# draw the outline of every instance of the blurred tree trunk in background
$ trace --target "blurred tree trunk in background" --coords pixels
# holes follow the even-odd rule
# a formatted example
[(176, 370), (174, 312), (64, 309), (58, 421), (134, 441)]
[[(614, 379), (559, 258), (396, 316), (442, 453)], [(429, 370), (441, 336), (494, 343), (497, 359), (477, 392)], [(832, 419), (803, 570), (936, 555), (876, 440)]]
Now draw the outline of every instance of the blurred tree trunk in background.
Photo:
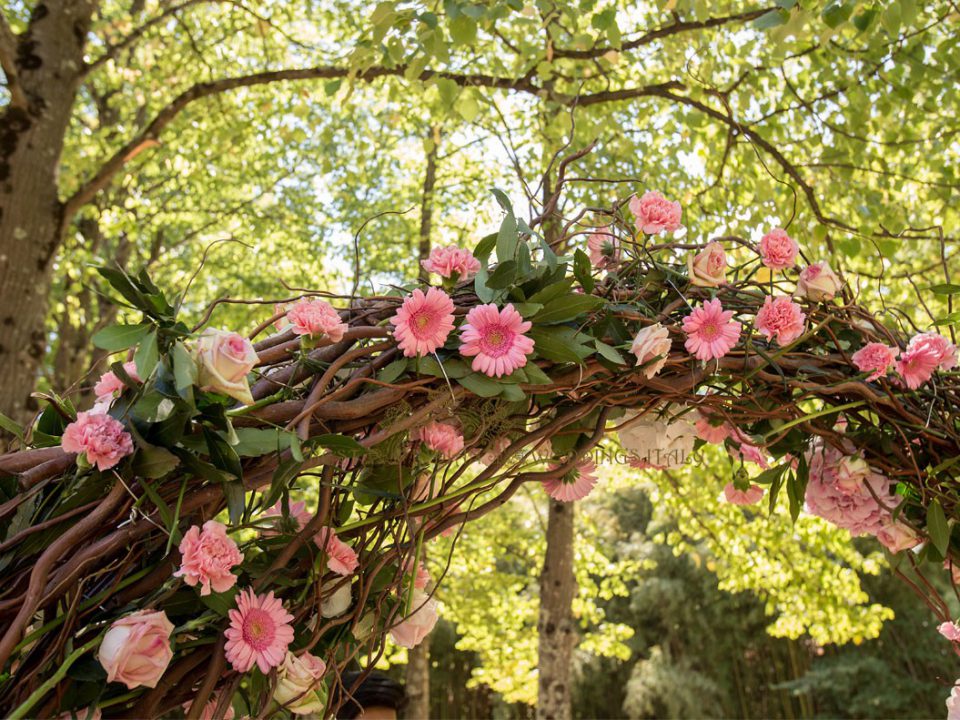
[(427, 148), (426, 163), (422, 193), (418, 253), (418, 281), (425, 283), (429, 283), (429, 272), (422, 267), (422, 262), (428, 259), (431, 251), (431, 233), (436, 179), (438, 150), (441, 139), (441, 126), (435, 125), (430, 127), (425, 143)]
[(572, 652), (576, 637), (572, 607), (577, 588), (573, 564), (574, 528), (574, 504), (550, 500), (546, 554), (540, 580), (540, 605), (538, 627), (539, 638), (538, 663), (539, 679), (537, 717), (546, 720), (568, 720), (571, 716), (571, 668)]
[(44, 324), (52, 267), (69, 219), (58, 193), (58, 169), (84, 61), (83, 50), (94, 7), (90, 0), (54, 0), (36, 5), (25, 33), (16, 36), (4, 18), (0, 18), (0, 61), (7, 79), (11, 99), (0, 117), (0, 411), (22, 421), (29, 414), (28, 402), (46, 346)]

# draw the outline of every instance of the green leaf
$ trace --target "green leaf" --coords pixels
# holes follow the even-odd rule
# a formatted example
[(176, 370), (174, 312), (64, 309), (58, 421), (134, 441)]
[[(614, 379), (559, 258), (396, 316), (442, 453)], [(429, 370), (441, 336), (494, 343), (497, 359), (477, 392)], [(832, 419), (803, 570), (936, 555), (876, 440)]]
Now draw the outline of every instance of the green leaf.
[(456, 379), (464, 377), (472, 372), (468, 364), (462, 360), (455, 358), (449, 358), (442, 361), (442, 368), (440, 363), (432, 356), (426, 356), (417, 360), (416, 369), (418, 373), (438, 377), (447, 377), (451, 379)]
[(492, 188), (491, 191), (501, 208), (508, 214), (513, 215), (514, 211), (509, 197), (502, 191), (496, 188)]
[(292, 447), (295, 436), (293, 433), (276, 428), (252, 428), (242, 427), (235, 430), (237, 442), (233, 447), (236, 453), (242, 457), (256, 457), (283, 451)]
[(604, 303), (604, 299), (589, 295), (573, 293), (555, 299), (545, 304), (544, 308), (533, 317), (533, 321), (538, 324), (554, 324), (569, 321), (583, 314), (594, 310)]
[(578, 248), (575, 252), (573, 265), (575, 277), (586, 293), (591, 293), (595, 286), (595, 280), (592, 276), (592, 265), (588, 256), (583, 250)]
[(396, 380), (406, 371), (408, 363), (408, 358), (402, 358), (388, 364), (388, 365), (381, 369), (377, 376), (378, 380), (385, 383), (392, 383)]
[(486, 283), (487, 287), (495, 289), (502, 289), (511, 285), (517, 277), (517, 263), (512, 260), (507, 260), (499, 263), (492, 274), (491, 273)]
[(564, 279), (547, 285), (537, 292), (528, 298), (528, 302), (533, 303), (545, 304), (567, 293), (573, 285), (574, 280), (571, 278)]
[(24, 428), (15, 421), (4, 414), (0, 412), (0, 428), (17, 437), (18, 440), (22, 442), (24, 437)]
[(207, 595), (200, 595), (200, 600), (205, 606), (221, 617), (226, 617), (231, 609), (236, 608), (236, 603), (235, 598), (239, 591), (239, 587), (236, 585), (223, 593), (212, 592)]
[(325, 448), (336, 455), (349, 458), (361, 456), (367, 453), (367, 449), (352, 437), (336, 434), (323, 434), (312, 439), (313, 442)]
[(215, 467), (232, 475), (238, 479), (242, 479), (242, 468), (239, 457), (236, 452), (220, 434), (204, 426), (203, 432), (211, 462)]
[(501, 396), (506, 400), (510, 402), (519, 402), (525, 400), (527, 396), (519, 386), (515, 384), (503, 384), (501, 392)]
[(484, 375), (475, 372), (458, 379), (458, 382), (470, 392), (480, 397), (495, 397), (501, 393), (503, 386), (504, 385)]
[(153, 327), (149, 324), (138, 324), (136, 325), (112, 325), (104, 328), (93, 335), (92, 342), (97, 347), (112, 352), (123, 350), (137, 344)]
[(153, 484), (144, 481), (141, 486), (146, 494), (157, 508), (163, 524), (171, 534), (174, 530), (173, 525), (173, 514), (168, 504), (161, 497)]
[(516, 220), (512, 212), (508, 212), (505, 216), (501, 224), (498, 234), (496, 244), (497, 257), (500, 263), (504, 263), (515, 258), (519, 238)]
[(159, 356), (156, 329), (147, 334), (140, 344), (134, 355), (134, 360), (137, 371), (140, 377), (146, 379), (151, 375), (159, 360)]
[(196, 364), (194, 360), (182, 342), (177, 341), (173, 346), (171, 350), (175, 386), (179, 394), (187, 399), (190, 395), (187, 391), (198, 383), (198, 372)]
[(844, 23), (849, 19), (855, 6), (855, 2), (845, 2), (841, 0), (830, 0), (822, 12), (821, 16), (825, 24), (831, 28), (835, 28)]
[(535, 341), (535, 351), (539, 357), (556, 362), (566, 362), (579, 363), (594, 351), (585, 344), (590, 338), (574, 329), (566, 326), (556, 327), (535, 326), (530, 332), (530, 337)]
[(934, 546), (939, 552), (941, 556), (946, 557), (950, 541), (950, 529), (943, 509), (938, 499), (934, 498), (927, 509), (927, 523), (926, 530)]
[(944, 283), (942, 284), (933, 285), (927, 288), (934, 293), (940, 295), (947, 295), (960, 294), (960, 285), (951, 283)]
[(528, 362), (523, 368), (527, 377), (528, 384), (533, 385), (551, 385), (553, 381), (539, 366), (532, 362)]
[(490, 255), (496, 247), (498, 233), (491, 233), (480, 240), (474, 249), (473, 254), (481, 263), (486, 264)]
[(245, 489), (243, 483), (239, 481), (225, 481), (222, 486), (227, 505), (229, 520), (232, 525), (239, 524), (243, 518), (246, 505), (246, 500)]
[(164, 477), (180, 464), (180, 459), (166, 448), (145, 443), (141, 443), (134, 458), (132, 467), (137, 476), (150, 479), (156, 479)]
[(754, 27), (760, 30), (768, 30), (783, 25), (789, 21), (790, 17), (790, 13), (786, 10), (782, 8), (775, 8), (762, 15), (753, 22)]
[(598, 339), (594, 339), (594, 344), (599, 354), (611, 362), (622, 365), (628, 364), (627, 362), (617, 349), (603, 342)]

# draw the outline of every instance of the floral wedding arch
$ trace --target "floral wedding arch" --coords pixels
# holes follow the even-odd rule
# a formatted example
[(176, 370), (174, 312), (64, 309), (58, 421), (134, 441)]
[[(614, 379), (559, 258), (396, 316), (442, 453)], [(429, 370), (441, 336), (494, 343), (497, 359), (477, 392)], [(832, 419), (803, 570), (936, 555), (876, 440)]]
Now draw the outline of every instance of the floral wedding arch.
[[(650, 191), (613, 207), (591, 227), (547, 213), (527, 223), (517, 217), (506, 195), (496, 193), (504, 214), (501, 227), (473, 248), (436, 248), (424, 266), (440, 282), (435, 287), (405, 287), (381, 297), (346, 298), (317, 293), (286, 299), (247, 336), (208, 326), (217, 304), (193, 330), (177, 319), (180, 298), (171, 303), (147, 276), (99, 269), (121, 302), (143, 313), (141, 323), (109, 327), (95, 338), (100, 347), (122, 354), (95, 386), (96, 406), (78, 413), (68, 398), (50, 394), (44, 412), (26, 432), (6, 422), (22, 449), (0, 457), (0, 569), (0, 710), (7, 716), (153, 717), (182, 708), (188, 717), (231, 717), (236, 707), (255, 717), (278, 711), (331, 714), (349, 693), (340, 671), (355, 658), (367, 663), (382, 653), (386, 635), (408, 648), (422, 641), (437, 620), (432, 581), (420, 561), (428, 541), (502, 505), (525, 483), (538, 483), (556, 500), (582, 499), (597, 483), (587, 454), (601, 442), (620, 442), (638, 467), (670, 467), (702, 443), (723, 444), (735, 459), (764, 468), (760, 474), (740, 472), (724, 491), (730, 503), (788, 502), (795, 516), (803, 507), (856, 534), (873, 534), (893, 553), (910, 549), (951, 568), (960, 437), (956, 346), (936, 332), (894, 329), (857, 304), (844, 280), (780, 229), (769, 230), (757, 246), (736, 237), (700, 245), (672, 235), (681, 228), (681, 205)], [(291, 500), (290, 490), (310, 483), (317, 487), (318, 507)]]

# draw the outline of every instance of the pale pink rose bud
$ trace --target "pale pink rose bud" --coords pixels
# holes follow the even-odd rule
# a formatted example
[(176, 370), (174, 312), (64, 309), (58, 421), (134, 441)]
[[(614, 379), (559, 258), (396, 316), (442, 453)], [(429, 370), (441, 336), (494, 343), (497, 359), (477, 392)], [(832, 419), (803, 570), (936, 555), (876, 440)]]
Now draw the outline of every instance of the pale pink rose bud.
[(252, 345), (248, 339), (236, 333), (208, 328), (198, 338), (194, 347), (194, 357), (198, 367), (198, 384), (202, 390), (222, 393), (247, 404), (253, 403), (247, 377), (259, 359)]
[(323, 584), (321, 588), (321, 609), (320, 613), (322, 617), (327, 618), (340, 616), (350, 608), (352, 604), (351, 584), (335, 579)]
[[(411, 615), (394, 626), (390, 631), (390, 635), (397, 644), (408, 649), (412, 649), (420, 644), (433, 629), (439, 619), (437, 602), (422, 591), (414, 589), (413, 594)], [(406, 599), (402, 597), (401, 602)]]
[(883, 523), (876, 535), (878, 541), (886, 547), (892, 554), (915, 547), (921, 542), (921, 538), (915, 533), (911, 527), (901, 522), (889, 519)]
[(825, 301), (832, 300), (840, 290), (843, 284), (839, 277), (832, 271), (826, 262), (812, 263), (801, 272), (797, 285), (797, 295), (813, 301)]
[(642, 197), (633, 196), (629, 203), (629, 208), (634, 216), (637, 230), (648, 235), (654, 235), (663, 232), (674, 232), (682, 227), (681, 223), (682, 209), (680, 203), (668, 201), (657, 191), (646, 191)]
[(204, 523), (202, 531), (198, 526), (191, 527), (184, 535), (179, 547), (182, 558), (180, 569), (174, 573), (174, 577), (183, 577), (185, 582), (191, 586), (201, 585), (200, 596), (210, 595), (211, 589), (216, 592), (225, 592), (235, 585), (237, 578), (230, 569), (243, 561), (243, 555), (234, 541), (226, 535), (226, 526), (218, 522), (211, 520)]
[(61, 439), (61, 448), (68, 453), (79, 453), (89, 465), (95, 465), (99, 470), (104, 471), (114, 467), (125, 457), (133, 453), (134, 449), (132, 438), (119, 421), (101, 412), (91, 411), (78, 413), (77, 420), (67, 425)]
[(326, 665), (323, 660), (309, 653), (305, 653), (298, 657), (289, 651), (277, 673), (277, 683), (273, 697), (276, 702), (291, 712), (298, 715), (317, 714), (324, 712), (326, 701), (326, 689), (321, 679), (326, 671)]
[(633, 342), (630, 350), (637, 358), (636, 366), (652, 361), (659, 356), (659, 359), (644, 367), (643, 372), (648, 379), (652, 378), (662, 370), (668, 358), (671, 347), (671, 342), (668, 330), (658, 323), (640, 329)]
[(166, 669), (173, 655), (169, 640), (174, 628), (163, 611), (152, 611), (142, 610), (115, 621), (105, 635), (98, 650), (98, 658), (107, 673), (107, 682), (123, 682), (130, 690), (142, 686), (154, 688)]
[(799, 251), (798, 244), (782, 229), (776, 228), (764, 235), (760, 242), (760, 252), (763, 264), (768, 268), (782, 270), (792, 268), (795, 264)]
[(724, 284), (727, 267), (726, 254), (721, 244), (717, 242), (710, 242), (703, 251), (695, 255), (689, 255), (687, 261), (690, 284), (701, 287), (717, 287)]
[[(122, 380), (112, 371), (106, 371), (99, 379), (94, 388), (94, 392), (98, 402), (105, 402), (109, 404), (110, 401), (121, 394), (125, 386)], [(123, 368), (127, 375), (135, 382), (140, 383), (142, 380), (137, 373), (136, 364), (131, 361), (123, 364)]]

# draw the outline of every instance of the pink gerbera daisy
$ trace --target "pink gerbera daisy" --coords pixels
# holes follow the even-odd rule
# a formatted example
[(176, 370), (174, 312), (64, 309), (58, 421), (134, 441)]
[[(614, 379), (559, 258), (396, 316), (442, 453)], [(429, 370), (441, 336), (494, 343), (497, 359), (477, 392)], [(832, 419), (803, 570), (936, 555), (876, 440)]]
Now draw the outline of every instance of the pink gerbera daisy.
[(280, 599), (275, 598), (272, 591), (264, 595), (256, 595), (251, 588), (246, 588), (237, 595), (237, 608), (229, 611), (230, 625), (225, 632), (225, 656), (235, 670), (242, 673), (248, 672), (255, 662), (264, 674), (282, 663), (289, 645), (294, 640), (294, 631), (290, 623), (294, 618), (284, 608)]
[(705, 302), (683, 320), (683, 329), (688, 337), (685, 343), (685, 348), (699, 359), (705, 361), (722, 358), (735, 346), (739, 339), (741, 330), (741, 323), (732, 320), (733, 311), (724, 311), (719, 298)]
[(549, 496), (561, 502), (570, 502), (580, 500), (590, 494), (597, 482), (595, 463), (589, 460), (584, 460), (578, 464), (574, 471), (559, 478), (542, 481), (542, 486)]
[(394, 334), (405, 357), (423, 356), (434, 352), (444, 344), (453, 327), (453, 314), (454, 306), (450, 297), (440, 289), (430, 287), (425, 295), (419, 288), (406, 297), (397, 312), (389, 321), (396, 326)]
[(471, 309), (462, 328), (460, 352), (467, 357), (473, 357), (472, 370), (484, 373), (490, 377), (508, 375), (528, 362), (526, 356), (534, 350), (534, 341), (523, 334), (532, 328), (532, 323), (524, 320), (511, 304), (507, 304), (502, 310), (498, 310), (495, 304), (486, 304)]
[(909, 389), (916, 389), (929, 380), (939, 365), (940, 359), (935, 349), (925, 344), (920, 344), (902, 351), (896, 365), (896, 369)]

